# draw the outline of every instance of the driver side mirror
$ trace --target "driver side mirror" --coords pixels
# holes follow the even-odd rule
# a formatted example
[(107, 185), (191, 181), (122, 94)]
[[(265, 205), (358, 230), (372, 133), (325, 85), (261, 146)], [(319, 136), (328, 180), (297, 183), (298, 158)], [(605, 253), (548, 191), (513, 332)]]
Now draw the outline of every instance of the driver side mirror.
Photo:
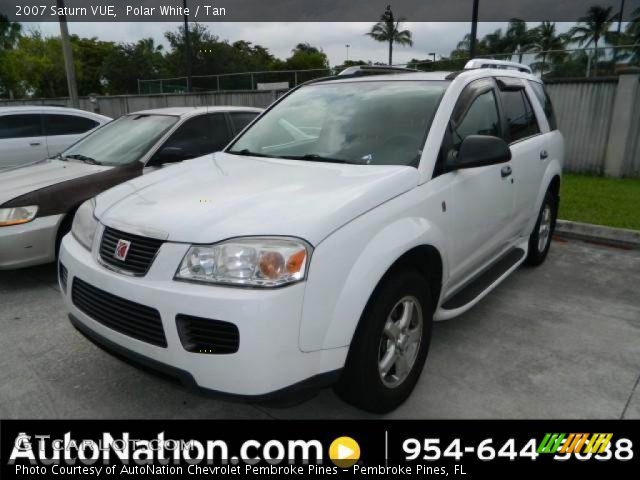
[(179, 162), (188, 158), (188, 155), (182, 147), (164, 147), (158, 152), (155, 164), (160, 165), (170, 163), (174, 163)]
[(507, 143), (502, 139), (494, 136), (482, 135), (470, 135), (464, 139), (458, 152), (454, 152), (447, 160), (446, 165), (447, 171), (451, 171), (461, 169), (473, 168), (509, 162), (512, 157), (510, 149)]

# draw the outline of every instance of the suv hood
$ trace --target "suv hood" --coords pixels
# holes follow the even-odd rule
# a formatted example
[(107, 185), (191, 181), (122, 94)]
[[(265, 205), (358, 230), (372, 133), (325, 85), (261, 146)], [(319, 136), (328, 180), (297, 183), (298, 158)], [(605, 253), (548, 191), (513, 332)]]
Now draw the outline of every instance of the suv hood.
[(15, 198), (52, 185), (109, 169), (112, 167), (93, 165), (75, 161), (63, 161), (52, 159), (18, 168), (0, 171), (0, 206)]
[(415, 187), (419, 178), (416, 168), (403, 166), (366, 166), (238, 156), (221, 152), (185, 162), (135, 179), (120, 185), (98, 196), (95, 215), (103, 224), (132, 233), (176, 242), (199, 243), (214, 243), (232, 237), (258, 235), (281, 235), (298, 237), (316, 245), (332, 232), (363, 213)]

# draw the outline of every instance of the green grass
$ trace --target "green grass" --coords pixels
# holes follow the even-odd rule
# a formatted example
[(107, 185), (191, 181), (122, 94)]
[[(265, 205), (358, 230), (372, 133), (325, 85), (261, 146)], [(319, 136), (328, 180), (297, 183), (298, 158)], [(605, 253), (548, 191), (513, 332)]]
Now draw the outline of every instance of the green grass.
[(561, 198), (559, 215), (560, 219), (621, 228), (640, 230), (640, 179), (615, 179), (584, 175), (564, 174), (561, 185)]

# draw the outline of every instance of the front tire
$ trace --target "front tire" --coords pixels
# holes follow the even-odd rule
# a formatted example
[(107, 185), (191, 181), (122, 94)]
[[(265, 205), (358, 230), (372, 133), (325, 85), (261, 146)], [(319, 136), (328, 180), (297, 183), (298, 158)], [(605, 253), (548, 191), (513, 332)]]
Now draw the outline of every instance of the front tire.
[(386, 413), (398, 407), (408, 398), (417, 383), (425, 362), (430, 342), (434, 310), (428, 284), (420, 273), (414, 270), (401, 270), (387, 276), (376, 289), (364, 311), (352, 343), (344, 370), (335, 389), (339, 396), (352, 405), (373, 413)]
[(547, 256), (556, 224), (558, 207), (558, 196), (550, 189), (546, 194), (542, 205), (534, 228), (529, 239), (528, 255), (526, 261), (529, 266), (537, 266), (543, 263)]

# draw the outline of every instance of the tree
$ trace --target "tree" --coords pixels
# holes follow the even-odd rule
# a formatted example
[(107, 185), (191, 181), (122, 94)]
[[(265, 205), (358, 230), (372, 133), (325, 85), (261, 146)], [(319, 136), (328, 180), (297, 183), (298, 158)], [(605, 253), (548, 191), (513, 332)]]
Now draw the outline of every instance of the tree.
[(105, 81), (105, 90), (110, 94), (138, 93), (138, 79), (156, 78), (166, 75), (164, 52), (163, 45), (156, 45), (152, 38), (144, 38), (135, 43), (117, 45), (110, 54), (104, 58), (102, 65), (102, 76)]
[(382, 14), (378, 23), (376, 23), (366, 35), (380, 42), (388, 42), (389, 46), (389, 58), (388, 63), (392, 66), (393, 48), (394, 43), (403, 46), (413, 46), (412, 33), (408, 30), (401, 30), (400, 27), (405, 18), (395, 19), (390, 6), (387, 6), (386, 11)]
[(7, 94), (9, 98), (13, 98), (18, 86), (19, 79), (15, 74), (15, 70), (10, 63), (8, 53), (14, 49), (18, 43), (22, 33), (22, 27), (20, 23), (14, 22), (10, 22), (6, 16), (0, 14), (0, 63), (3, 67), (0, 73), (0, 95)]
[(534, 59), (540, 60), (532, 64), (532, 68), (539, 70), (543, 76), (546, 70), (548, 60), (550, 59), (555, 63), (559, 62), (566, 55), (563, 50), (567, 41), (567, 37), (561, 34), (557, 34), (556, 29), (556, 24), (551, 22), (542, 22), (532, 33), (532, 39), (531, 48), (538, 51)]
[(292, 51), (292, 55), (285, 62), (285, 68), (292, 70), (323, 69), (329, 69), (329, 63), (328, 58), (323, 51), (307, 43), (299, 43)]
[(523, 54), (531, 51), (534, 40), (532, 30), (528, 30), (527, 23), (523, 20), (515, 18), (510, 20), (505, 37), (506, 48), (512, 53), (518, 55), (518, 62), (522, 64)]
[(624, 43), (628, 43), (636, 46), (631, 49), (630, 56), (630, 61), (633, 63), (640, 63), (640, 7), (633, 12), (633, 16), (631, 20), (627, 25), (625, 31), (625, 35), (628, 40)]
[(578, 24), (570, 29), (568, 34), (572, 41), (577, 42), (579, 46), (583, 46), (587, 47), (593, 43), (594, 45), (594, 54), (593, 56), (597, 66), (599, 56), (598, 45), (601, 39), (606, 43), (613, 41), (615, 34), (610, 31), (611, 25), (617, 18), (618, 14), (612, 15), (613, 7), (591, 6), (586, 15), (580, 18)]

